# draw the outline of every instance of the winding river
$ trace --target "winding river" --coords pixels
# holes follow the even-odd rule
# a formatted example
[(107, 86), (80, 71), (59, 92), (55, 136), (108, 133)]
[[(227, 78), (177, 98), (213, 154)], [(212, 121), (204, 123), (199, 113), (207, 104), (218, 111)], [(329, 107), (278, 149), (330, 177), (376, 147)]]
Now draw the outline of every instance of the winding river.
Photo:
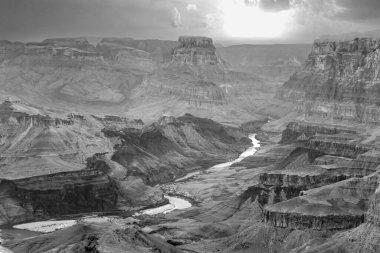
[[(248, 135), (252, 142), (252, 146), (242, 153), (240, 155), (238, 158), (232, 161), (219, 164), (215, 165), (207, 170), (208, 171), (210, 172), (223, 170), (230, 167), (232, 165), (241, 161), (245, 158), (254, 155), (257, 151), (260, 146), (260, 141), (255, 138), (257, 134), (255, 134)], [(200, 171), (195, 171), (197, 172), (192, 172), (187, 174), (186, 176), (176, 179), (175, 182), (178, 182), (186, 180), (195, 176), (201, 173)]]
[[(186, 200), (177, 197), (169, 196), (164, 196), (169, 200), (169, 204), (155, 208), (145, 210), (137, 214), (155, 215), (161, 213), (168, 213), (175, 210), (185, 209), (192, 206), (190, 202)], [(252, 146), (245, 151), (236, 159), (232, 161), (224, 163), (218, 164), (208, 169), (207, 171), (212, 172), (220, 171), (230, 167), (232, 165), (241, 161), (245, 158), (254, 155), (257, 151), (260, 146), (260, 142), (255, 138), (257, 134), (248, 135), (252, 142)], [(183, 181), (193, 177), (201, 173), (202, 172), (196, 171), (197, 172), (192, 172), (183, 177), (177, 179), (175, 182)]]
[[(28, 223), (21, 224), (14, 226), (14, 228), (23, 229), (40, 232), (50, 232), (59, 229), (65, 228), (73, 225), (77, 223), (77, 222), (84, 219), (76, 220), (56, 220), (44, 221)], [(154, 215), (162, 213), (165, 214), (177, 210), (185, 209), (191, 207), (192, 205), (190, 202), (184, 199), (177, 197), (165, 195), (164, 197), (169, 200), (169, 204), (168, 204), (154, 208), (148, 209), (135, 213), (134, 216), (145, 214), (146, 215)], [(252, 146), (245, 151), (236, 159), (232, 161), (215, 165), (207, 170), (209, 172), (214, 172), (223, 170), (228, 168), (232, 165), (241, 161), (245, 158), (254, 155), (257, 151), (260, 146), (260, 142), (255, 138), (257, 134), (252, 134), (248, 136), (252, 142)], [(177, 179), (175, 182), (183, 181), (193, 177), (201, 173), (202, 172), (196, 171), (197, 172), (192, 172), (183, 177)], [(99, 217), (93, 219), (107, 219), (107, 217)], [(84, 218), (85, 220), (90, 218)]]

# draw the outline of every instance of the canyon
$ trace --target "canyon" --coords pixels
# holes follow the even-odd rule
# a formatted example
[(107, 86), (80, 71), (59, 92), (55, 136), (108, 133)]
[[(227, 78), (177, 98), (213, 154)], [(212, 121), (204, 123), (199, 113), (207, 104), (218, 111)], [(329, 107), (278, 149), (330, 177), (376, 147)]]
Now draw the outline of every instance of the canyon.
[[(0, 218), (2, 246), (13, 252), (175, 252), (256, 252), (260, 253), (363, 252), (380, 252), (379, 227), (379, 175), (380, 162), (377, 97), (380, 39), (360, 38), (344, 41), (316, 40), (311, 47), (304, 45), (281, 45), (216, 47), (211, 37), (181, 36), (178, 41), (136, 40), (129, 38), (103, 38), (95, 47), (85, 39), (47, 39), (40, 43), (1, 42), (0, 88), (5, 101), (0, 105)], [(26, 230), (34, 224), (59, 224), (48, 231)], [(266, 51), (276, 51), (266, 57)]]
[[(271, 48), (264, 49), (272, 56), (271, 60), (261, 66), (262, 71), (254, 73), (250, 67), (245, 69), (233, 60), (231, 65), (223, 59), (235, 55), (228, 47), (216, 48), (211, 38), (191, 36), (181, 36), (178, 41), (154, 40), (137, 40), (130, 38), (103, 38), (95, 45), (90, 44), (86, 38), (63, 38), (47, 39), (41, 42), (22, 43), (18, 42), (0, 41), (0, 74), (1, 100), (13, 97), (48, 110), (53, 114), (64, 115), (69, 111), (78, 114), (111, 114), (136, 119), (141, 119), (145, 122), (154, 122), (164, 115), (181, 116), (187, 112), (199, 117), (207, 117), (220, 122), (238, 125), (247, 121), (261, 119), (264, 114), (279, 114), (290, 111), (289, 107), (267, 106), (269, 99), (273, 99), (272, 92), (291, 75), (291, 70), (295, 70), (300, 66), (290, 62), (302, 62), (307, 54), (285, 45), (278, 45), (281, 56), (274, 55)], [(248, 47), (241, 49), (249, 53), (249, 59), (254, 59), (256, 50)], [(275, 77), (270, 71), (274, 65), (284, 74)]]

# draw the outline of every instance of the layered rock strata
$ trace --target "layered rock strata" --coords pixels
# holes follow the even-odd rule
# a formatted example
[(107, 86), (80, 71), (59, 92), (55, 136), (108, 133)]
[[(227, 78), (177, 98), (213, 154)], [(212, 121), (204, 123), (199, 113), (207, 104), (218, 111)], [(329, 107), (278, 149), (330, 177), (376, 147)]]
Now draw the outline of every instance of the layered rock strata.
[(326, 41), (316, 40), (302, 70), (295, 73), (283, 86), (278, 95), (282, 99), (288, 101), (292, 101), (306, 117), (313, 117), (349, 121), (353, 121), (371, 123), (377, 123), (380, 121), (379, 98), (378, 93), (380, 82), (379, 70), (380, 66), (380, 39), (364, 38), (357, 38), (357, 39), (346, 41)]
[[(110, 165), (103, 161), (99, 160), (94, 168), (90, 168), (83, 170), (57, 173), (14, 180), (2, 180), (0, 188), (2, 189), (1, 214), (0, 224), (7, 224), (23, 222), (28, 220), (53, 218), (63, 215), (99, 212), (117, 212), (124, 211), (148, 205), (156, 205), (165, 203), (162, 193), (158, 190), (150, 188), (137, 178), (131, 180), (126, 178), (127, 170), (118, 165)], [(149, 196), (145, 200), (143, 196)]]
[(299, 229), (300, 228), (325, 229), (342, 229), (355, 227), (364, 222), (364, 213), (368, 208), (369, 200), (378, 186), (377, 175), (360, 178), (355, 178), (311, 190), (305, 192), (303, 196), (297, 197), (289, 200), (265, 207), (265, 221), (277, 227), (283, 227)]
[[(375, 192), (378, 185), (378, 175), (379, 157), (378, 152), (374, 146), (361, 143), (362, 137), (353, 129), (337, 127), (315, 125), (308, 123), (290, 123), (283, 133), (282, 142), (289, 143), (296, 143), (300, 146), (299, 151), (295, 150), (291, 155), (282, 161), (282, 166), (260, 175), (260, 185), (256, 186), (262, 190), (264, 196), (267, 195), (267, 201), (263, 204), (270, 203), (264, 209), (265, 221), (277, 227), (300, 229), (307, 228), (326, 230), (342, 229), (355, 227), (364, 222), (364, 215), (369, 207), (369, 200)], [(306, 149), (312, 152), (307, 155), (301, 152)], [(289, 200), (289, 192), (295, 193)]]
[(179, 41), (179, 47), (174, 50), (172, 61), (181, 64), (207, 65), (216, 65), (222, 62), (217, 56), (216, 53), (216, 49), (211, 38), (201, 37), (181, 36), (178, 41)]

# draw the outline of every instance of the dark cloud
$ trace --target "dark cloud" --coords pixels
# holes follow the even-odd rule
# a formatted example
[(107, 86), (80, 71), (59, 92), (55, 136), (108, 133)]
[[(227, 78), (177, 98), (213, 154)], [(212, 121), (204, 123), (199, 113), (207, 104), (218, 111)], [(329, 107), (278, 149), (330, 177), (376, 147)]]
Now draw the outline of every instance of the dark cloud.
[(337, 15), (338, 18), (342, 18), (348, 20), (360, 20), (379, 19), (380, 17), (380, 0), (336, 0), (336, 3), (338, 6), (343, 8), (342, 12)]
[[(285, 35), (290, 39), (299, 38), (311, 40), (323, 33), (331, 34), (371, 30), (378, 28), (380, 21), (380, 0), (0, 0), (0, 39), (20, 40), (24, 41), (39, 40), (50, 37), (99, 36), (170, 39), (175, 39), (179, 36), (185, 34), (202, 35), (221, 38), (229, 38), (229, 34), (223, 30), (225, 11), (220, 9), (221, 2), (236, 3), (253, 11), (255, 6), (266, 12), (274, 12), (290, 10), (293, 12)], [(238, 13), (235, 18), (239, 19)]]
[[(172, 31), (174, 26), (179, 26), (181, 22), (180, 14), (181, 8), (186, 8), (185, 3), (177, 0), (103, 0), (0, 0), (0, 39), (23, 40), (40, 40), (47, 37), (92, 35), (97, 36), (128, 36), (142, 38), (168, 38), (175, 39), (178, 35)], [(178, 6), (176, 18), (174, 21), (173, 9)]]
[(285, 10), (290, 8), (289, 0), (245, 0), (246, 5), (253, 5), (258, 6), (262, 9), (268, 11), (278, 11)]

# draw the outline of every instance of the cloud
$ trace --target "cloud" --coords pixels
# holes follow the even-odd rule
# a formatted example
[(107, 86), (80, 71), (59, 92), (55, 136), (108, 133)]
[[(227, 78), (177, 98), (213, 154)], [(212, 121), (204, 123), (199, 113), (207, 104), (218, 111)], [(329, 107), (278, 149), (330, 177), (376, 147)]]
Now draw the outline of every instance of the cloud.
[(223, 19), (222, 15), (221, 15), (217, 13), (209, 13), (204, 16), (203, 21), (202, 23), (204, 28), (211, 29), (221, 29), (223, 25)]
[[(219, 8), (225, 1), (232, 5), (236, 3), (243, 8), (242, 11), (255, 13), (256, 9), (262, 10), (263, 19), (274, 14), (289, 13), (289, 19), (285, 25), (286, 29), (280, 39), (286, 36), (289, 41), (304, 41), (309, 42), (323, 34), (333, 34), (368, 31), (378, 29), (380, 22), (380, 0), (137, 0), (64, 0), (0, 0), (0, 34), (2, 39), (19, 40), (41, 40), (47, 37), (82, 36), (92, 35), (99, 36), (146, 38), (175, 39), (182, 34), (203, 34), (211, 37), (230, 38), (224, 27), (226, 14)], [(241, 17), (241, 12), (236, 12), (235, 17), (231, 17), (232, 21)], [(242, 32), (251, 33), (250, 24), (247, 24), (247, 29)], [(261, 26), (269, 26), (259, 20)], [(235, 11), (230, 9), (225, 10), (230, 13)]]
[(189, 4), (186, 6), (186, 10), (189, 11), (198, 11), (197, 5), (195, 4)]
[(175, 6), (173, 9), (173, 10), (171, 23), (174, 28), (175, 26), (175, 28), (183, 26), (181, 17), (181, 13), (179, 11)]
[(380, 1), (378, 0), (359, 0), (361, 1), (355, 0), (336, 0), (336, 5), (341, 7), (343, 10), (338, 16), (338, 18), (346, 19), (351, 20), (362, 20), (379, 19), (380, 17)]
[[(362, 32), (376, 29), (376, 23), (380, 23), (380, 19), (371, 22), (369, 18), (362, 15), (360, 15), (363, 20), (357, 20), (352, 16), (347, 18), (348, 12), (357, 14), (360, 3), (356, 8), (354, 4), (349, 4), (350, 0), (292, 0), (289, 2), (292, 13), (291, 23), (288, 26), (285, 36), (298, 40), (302, 40), (306, 39), (311, 41), (324, 35), (335, 35), (360, 31)], [(344, 1), (345, 5), (342, 4)]]
[(278, 11), (285, 10), (290, 8), (290, 4), (289, 1), (291, 0), (245, 0), (245, 4), (248, 6), (256, 6), (264, 10), (269, 11)]

